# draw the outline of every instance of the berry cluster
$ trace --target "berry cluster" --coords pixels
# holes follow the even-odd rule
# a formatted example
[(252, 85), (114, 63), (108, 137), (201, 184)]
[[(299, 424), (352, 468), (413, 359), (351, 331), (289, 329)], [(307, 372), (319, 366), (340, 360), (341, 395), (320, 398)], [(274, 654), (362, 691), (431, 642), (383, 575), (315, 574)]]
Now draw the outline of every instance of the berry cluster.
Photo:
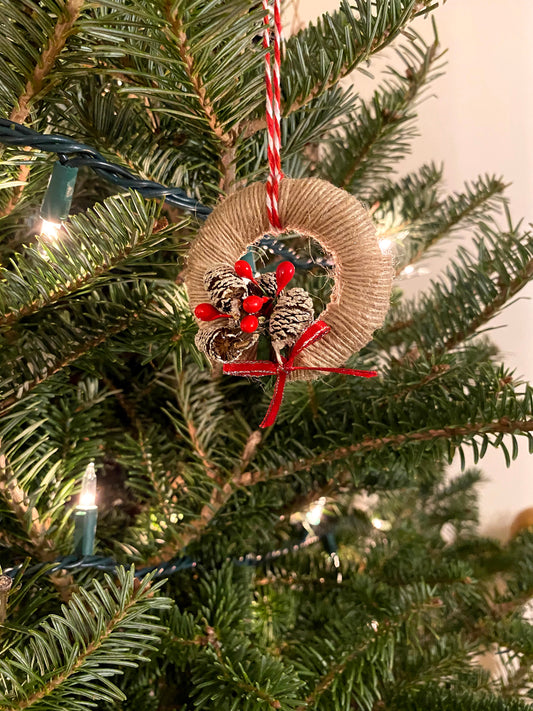
[[(234, 274), (221, 273), (215, 269), (205, 274), (205, 285), (213, 303), (205, 302), (198, 305), (194, 312), (197, 318), (202, 321), (212, 321), (222, 318), (228, 318), (238, 322), (241, 330), (246, 333), (253, 333), (258, 329), (260, 316), (267, 317), (271, 314), (274, 301), (293, 277), (295, 270), (293, 264), (288, 261), (281, 262), (276, 269), (274, 286), (271, 278), (266, 279), (263, 277), (255, 278), (249, 263), (243, 260), (238, 260), (234, 266)], [(233, 277), (237, 277), (241, 282), (236, 281)], [(273, 285), (275, 289), (273, 294)]]

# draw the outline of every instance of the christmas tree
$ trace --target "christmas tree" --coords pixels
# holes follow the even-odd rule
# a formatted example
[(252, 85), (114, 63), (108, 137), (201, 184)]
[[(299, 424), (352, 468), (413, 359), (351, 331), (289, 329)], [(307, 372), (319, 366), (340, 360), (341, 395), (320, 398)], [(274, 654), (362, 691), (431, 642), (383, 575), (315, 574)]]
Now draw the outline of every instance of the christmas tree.
[[(432, 0), (354, 0), (285, 39), (281, 64), (283, 172), (291, 178), (322, 177), (366, 204), (384, 248), (392, 251), (397, 278), (385, 324), (347, 365), (379, 371), (369, 380), (334, 374), (316, 380), (289, 382), (276, 426), (260, 429), (275, 381), (229, 377), (210, 366), (194, 345), (197, 328), (184, 283), (187, 258), (203, 219), (224, 197), (268, 176), (262, 4), (239, 0), (0, 0), (0, 141), (0, 340), (0, 709), (111, 709), (368, 710), (526, 710), (532, 676), (533, 634), (524, 610), (533, 592), (533, 537), (524, 532), (505, 545), (478, 536), (475, 486), (483, 474), (466, 465), (466, 450), (479, 462), (491, 445), (510, 463), (520, 444), (533, 445), (533, 391), (505, 367), (484, 332), (493, 318), (533, 276), (533, 237), (509, 216), (502, 179), (483, 175), (452, 196), (443, 194), (441, 168), (431, 163), (403, 177), (395, 170), (414, 136), (417, 105), (444, 65), (434, 24), (428, 41), (409, 28), (414, 18), (435, 11)], [(248, 257), (264, 275), (284, 259), (296, 265), (295, 283), (312, 293), (316, 316), (332, 294), (331, 257), (299, 234), (261, 240)], [(472, 239), (416, 300), (402, 297), (402, 277), (446, 238), (468, 227)], [(366, 101), (341, 80), (392, 45), (397, 59)], [(486, 670), (491, 652), (501, 670), (494, 676)], [(455, 477), (447, 479), (447, 466), (453, 459)]]

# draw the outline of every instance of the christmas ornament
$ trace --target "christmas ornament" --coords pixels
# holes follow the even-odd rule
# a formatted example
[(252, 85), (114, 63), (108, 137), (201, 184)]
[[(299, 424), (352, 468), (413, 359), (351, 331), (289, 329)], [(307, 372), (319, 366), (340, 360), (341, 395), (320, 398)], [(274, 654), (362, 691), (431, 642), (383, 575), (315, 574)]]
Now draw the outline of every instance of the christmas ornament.
[(513, 538), (521, 532), (529, 529), (533, 527), (533, 508), (527, 508), (518, 513), (511, 525), (510, 532), (510, 537)]
[[(269, 173), (266, 185), (253, 184), (232, 194), (216, 207), (206, 221), (190, 251), (186, 280), (190, 303), (193, 311), (201, 304), (210, 303), (218, 312), (232, 316), (225, 324), (220, 320), (210, 323), (200, 320), (196, 344), (210, 359), (224, 361), (224, 373), (236, 375), (277, 375), (276, 386), (269, 412), (261, 426), (272, 424), (278, 411), (286, 380), (315, 379), (322, 371), (367, 376), (376, 374), (342, 368), (343, 363), (370, 340), (375, 329), (381, 325), (388, 309), (393, 273), (390, 255), (381, 252), (372, 220), (356, 198), (331, 184), (315, 178), (289, 179), (281, 171), (280, 92), (280, 0), (274, 0), (274, 60), (271, 66), (270, 51), (265, 54), (266, 109)], [(329, 303), (315, 323), (311, 297), (301, 288), (284, 290), (294, 276), (294, 267), (289, 261), (279, 264), (275, 274), (256, 275), (248, 262), (242, 259), (248, 248), (266, 234), (278, 235), (284, 232), (296, 233), (317, 241), (335, 264), (332, 275), (335, 283)], [(251, 360), (260, 334), (269, 335), (275, 360), (255, 362)], [(268, 50), (270, 20), (267, 13), (265, 19), (264, 45)], [(268, 11), (269, 0), (263, 0), (264, 8)], [(250, 297), (260, 297), (262, 306)], [(231, 343), (222, 345), (226, 336)]]

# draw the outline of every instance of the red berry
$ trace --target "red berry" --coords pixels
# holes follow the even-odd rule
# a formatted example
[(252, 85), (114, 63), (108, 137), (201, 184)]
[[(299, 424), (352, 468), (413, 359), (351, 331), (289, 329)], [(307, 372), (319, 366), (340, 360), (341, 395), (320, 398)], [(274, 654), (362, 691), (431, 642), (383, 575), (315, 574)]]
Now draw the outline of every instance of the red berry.
[(243, 304), (243, 309), (248, 313), (254, 314), (260, 311), (263, 305), (263, 298), (254, 295), (250, 295), (244, 299)]
[(285, 261), (280, 263), (277, 267), (276, 272), (277, 296), (283, 289), (291, 280), (293, 277), (295, 272), (295, 268), (293, 264), (289, 261)]
[(246, 315), (240, 322), (240, 326), (242, 330), (247, 333), (251, 333), (257, 330), (259, 323), (258, 318), (254, 315)]
[(195, 316), (199, 319), (203, 321), (212, 321), (222, 317), (230, 318), (230, 315), (219, 312), (212, 304), (208, 303), (201, 303), (194, 309)]
[(243, 260), (239, 260), (234, 264), (235, 271), (240, 278), (245, 278), (251, 280), (254, 284), (258, 284), (253, 275), (252, 269), (250, 265), (247, 261)]

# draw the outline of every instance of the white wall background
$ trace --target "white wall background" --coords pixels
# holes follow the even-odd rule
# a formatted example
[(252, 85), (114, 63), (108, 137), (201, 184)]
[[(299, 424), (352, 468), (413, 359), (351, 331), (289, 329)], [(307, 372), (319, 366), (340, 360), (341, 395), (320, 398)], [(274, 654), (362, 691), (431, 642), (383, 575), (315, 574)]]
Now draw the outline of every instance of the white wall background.
[[(483, 173), (496, 173), (512, 183), (507, 192), (514, 221), (524, 217), (524, 227), (533, 220), (533, 45), (533, 3), (529, 0), (450, 0), (434, 13), (442, 47), (448, 49), (446, 73), (432, 87), (437, 96), (421, 105), (419, 115), (420, 136), (413, 144), (412, 154), (398, 169), (402, 175), (428, 161), (444, 162), (446, 187), (451, 191), (460, 190), (465, 180), (471, 180)], [(506, 468), (503, 454), (497, 450), (490, 450), (480, 464), (487, 480), (481, 487), (481, 529), (484, 534), (505, 538), (515, 514), (533, 504), (533, 481), (532, 460), (528, 455), (526, 439), (520, 439), (521, 453), (510, 469)], [(517, 376), (533, 382), (533, 300), (533, 283), (521, 293), (522, 299), (504, 311), (492, 324), (501, 327), (491, 334), (506, 365), (515, 369)], [(316, 18), (320, 13), (338, 8), (337, 0), (294, 0), (299, 16), (303, 22)], [(413, 293), (427, 285), (429, 279), (438, 272), (455, 248), (451, 243), (445, 251), (425, 264), (432, 271), (428, 277), (420, 277), (404, 282), (407, 293)], [(433, 35), (429, 20), (420, 17), (413, 26), (429, 41)], [(353, 80), (359, 93), (368, 94), (369, 80), (355, 72)]]

